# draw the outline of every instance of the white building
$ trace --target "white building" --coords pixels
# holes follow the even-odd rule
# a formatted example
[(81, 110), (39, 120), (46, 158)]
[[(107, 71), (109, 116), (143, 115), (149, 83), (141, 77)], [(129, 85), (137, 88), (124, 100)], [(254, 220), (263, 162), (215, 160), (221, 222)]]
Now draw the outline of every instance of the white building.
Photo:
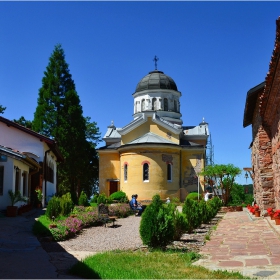
[[(51, 196), (57, 192), (57, 162), (63, 161), (63, 157), (60, 152), (55, 141), (16, 123), (0, 116), (0, 209), (5, 209), (10, 203), (10, 199), (8, 194), (8, 190), (19, 190), (21, 194), (29, 197), (31, 203), (35, 203), (35, 189), (39, 188), (43, 191), (44, 198), (42, 202), (44, 206)], [(22, 203), (18, 203), (19, 207)]]

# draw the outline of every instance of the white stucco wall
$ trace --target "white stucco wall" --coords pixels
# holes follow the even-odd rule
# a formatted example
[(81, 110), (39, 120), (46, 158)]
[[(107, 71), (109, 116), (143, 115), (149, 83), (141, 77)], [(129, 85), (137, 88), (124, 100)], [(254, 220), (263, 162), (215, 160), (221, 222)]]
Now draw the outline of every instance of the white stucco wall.
[[(6, 208), (7, 206), (11, 205), (10, 196), (9, 198), (8, 191), (10, 190), (15, 191), (15, 179), (16, 171), (15, 167), (19, 168), (18, 173), (19, 171), (19, 189), (22, 195), (23, 193), (23, 186), (24, 184), (22, 175), (24, 171), (25, 172), (27, 173), (26, 182), (26, 196), (28, 196), (28, 177), (29, 167), (22, 162), (18, 160), (8, 157), (7, 162), (0, 162), (0, 166), (4, 166), (4, 170), (3, 191), (3, 196), (0, 196), (0, 208), (1, 210)], [(18, 206), (24, 204), (24, 202), (19, 202), (14, 205)]]
[[(38, 157), (33, 156), (29, 154), (29, 156), (34, 158), (38, 162), (44, 162), (45, 152), (49, 150), (49, 146), (44, 142), (40, 141), (40, 139), (34, 136), (13, 127), (10, 127), (0, 121), (0, 145), (16, 150), (20, 152), (28, 152), (37, 155)], [(4, 187), (3, 196), (0, 196), (0, 209), (6, 208), (6, 206), (10, 204), (10, 200), (8, 194), (9, 189), (15, 190), (15, 172), (14, 166), (18, 166), (20, 174), (20, 190), (23, 194), (23, 188), (22, 173), (26, 171), (28, 179), (29, 167), (23, 162), (9, 158), (7, 163), (0, 163), (0, 165), (4, 165)], [(45, 195), (45, 187), (47, 187), (46, 199), (47, 201), (50, 199), (49, 197), (56, 193), (56, 187), (57, 183), (56, 180), (57, 164), (56, 162), (57, 158), (50, 150), (47, 154), (47, 160), (53, 164), (54, 178), (54, 182), (45, 182), (44, 177), (43, 180), (42, 186), (44, 197)], [(18, 203), (17, 206), (18, 206), (24, 203)], [(42, 205), (45, 205), (44, 200)]]
[(44, 143), (42, 142), (37, 138), (31, 135), (13, 127), (9, 127), (5, 124), (1, 122), (0, 123), (0, 145), (12, 148), (17, 150), (21, 152), (31, 152), (39, 156), (39, 158), (35, 160), (39, 161), (43, 161), (44, 155)]

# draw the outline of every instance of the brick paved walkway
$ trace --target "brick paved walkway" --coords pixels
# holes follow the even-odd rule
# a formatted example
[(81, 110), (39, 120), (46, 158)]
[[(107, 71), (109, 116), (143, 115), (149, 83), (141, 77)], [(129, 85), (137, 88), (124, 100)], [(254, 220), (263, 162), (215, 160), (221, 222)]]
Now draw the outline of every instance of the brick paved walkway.
[(212, 232), (210, 240), (205, 245), (200, 252), (204, 257), (194, 264), (199, 265), (215, 270), (219, 269), (231, 271), (238, 271), (247, 276), (270, 279), (280, 279), (280, 226), (276, 226), (274, 221), (267, 217), (254, 218), (245, 207), (242, 212), (228, 212), (220, 222), (216, 230)]

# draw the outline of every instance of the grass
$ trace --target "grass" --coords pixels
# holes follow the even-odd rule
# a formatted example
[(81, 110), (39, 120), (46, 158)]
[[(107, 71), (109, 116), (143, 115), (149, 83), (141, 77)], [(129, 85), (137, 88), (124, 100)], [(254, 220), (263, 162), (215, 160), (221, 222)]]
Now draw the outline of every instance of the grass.
[[(41, 215), (35, 222), (32, 229), (34, 235), (39, 236), (50, 236), (52, 235), (49, 229), (49, 225), (53, 223), (52, 220), (51, 220), (44, 214), (45, 215)], [(55, 221), (62, 220), (66, 219), (67, 218), (63, 216), (59, 216), (59, 217), (55, 219)]]
[(188, 253), (169, 251), (149, 251), (145, 252), (141, 251), (113, 251), (111, 252), (99, 253), (95, 255), (88, 257), (84, 260), (78, 262), (70, 269), (70, 273), (86, 279), (249, 279), (236, 272), (230, 272), (218, 270), (216, 271), (212, 271), (200, 266), (194, 266), (191, 263), (199, 258), (199, 255), (195, 253)]

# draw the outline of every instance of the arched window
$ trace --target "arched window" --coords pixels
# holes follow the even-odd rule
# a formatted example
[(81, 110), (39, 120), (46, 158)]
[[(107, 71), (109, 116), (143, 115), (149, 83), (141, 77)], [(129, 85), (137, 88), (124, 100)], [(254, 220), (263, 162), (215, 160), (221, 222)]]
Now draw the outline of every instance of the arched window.
[(167, 179), (168, 181), (172, 181), (172, 164), (171, 163), (167, 163)]
[(148, 181), (149, 179), (149, 164), (148, 163), (144, 163), (143, 168), (143, 181)]
[(142, 99), (141, 104), (141, 111), (145, 111), (145, 99)]
[(127, 176), (128, 166), (126, 163), (124, 166), (124, 181), (127, 181)]
[(177, 112), (177, 102), (178, 101), (174, 100), (174, 111)]
[(164, 98), (164, 111), (168, 111), (168, 99), (166, 98)]
[(156, 110), (157, 109), (156, 106), (156, 98), (153, 98), (152, 101), (152, 110)]

